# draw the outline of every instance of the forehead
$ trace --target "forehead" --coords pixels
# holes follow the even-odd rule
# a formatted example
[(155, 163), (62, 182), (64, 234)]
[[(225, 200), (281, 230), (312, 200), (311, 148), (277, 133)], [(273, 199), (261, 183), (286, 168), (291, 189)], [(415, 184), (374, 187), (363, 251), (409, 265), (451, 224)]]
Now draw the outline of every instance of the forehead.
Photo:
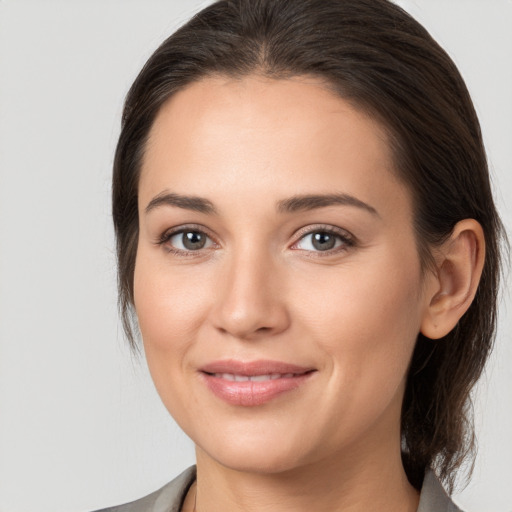
[(214, 192), (220, 183), (224, 191), (232, 193), (231, 198), (242, 195), (246, 187), (253, 195), (261, 193), (265, 197), (272, 193), (286, 195), (308, 193), (345, 192), (358, 195), (367, 202), (380, 192), (380, 196), (393, 195), (402, 186), (395, 176), (391, 149), (384, 128), (377, 122), (334, 93), (318, 79), (307, 77), (279, 80), (256, 76), (235, 79), (217, 76), (195, 82), (173, 95), (161, 108), (150, 131), (141, 173), (140, 194), (146, 201), (168, 188), (180, 193), (196, 192), (201, 195)]
[[(300, 76), (287, 79), (274, 79), (258, 75), (251, 75), (238, 79), (222, 76), (212, 76), (190, 84), (174, 94), (161, 107), (151, 128), (148, 146), (162, 141), (161, 135), (166, 138), (165, 143), (170, 144), (168, 134), (176, 138), (176, 144), (192, 133), (198, 136), (203, 135), (206, 141), (216, 132), (221, 135), (221, 129), (234, 124), (241, 135), (250, 131), (252, 136), (263, 135), (262, 128), (272, 128), (272, 132), (282, 137), (291, 136), (296, 139), (302, 135), (310, 137), (314, 134), (317, 144), (322, 138), (327, 145), (335, 137), (345, 137), (349, 134), (339, 131), (332, 133), (330, 128), (338, 128), (341, 120), (351, 124), (353, 139), (365, 134), (359, 141), (367, 146), (378, 141), (378, 148), (374, 143), (372, 149), (388, 154), (389, 147), (386, 132), (383, 126), (334, 92), (330, 84), (318, 78)], [(368, 137), (369, 131), (373, 137)]]

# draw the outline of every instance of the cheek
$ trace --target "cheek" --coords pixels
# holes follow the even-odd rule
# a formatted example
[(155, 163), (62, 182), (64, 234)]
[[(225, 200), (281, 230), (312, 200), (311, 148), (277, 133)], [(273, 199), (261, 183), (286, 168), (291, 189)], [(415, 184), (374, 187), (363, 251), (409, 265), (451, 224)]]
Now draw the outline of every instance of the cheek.
[[(191, 369), (189, 358), (191, 349), (196, 341), (205, 315), (205, 298), (212, 295), (207, 293), (205, 280), (195, 279), (189, 272), (171, 271), (167, 265), (153, 255), (140, 251), (137, 256), (134, 278), (134, 296), (135, 308), (142, 337), (147, 364), (156, 389), (163, 402), (173, 417), (183, 420), (188, 418), (187, 411), (193, 399), (183, 377), (190, 373)], [(182, 428), (187, 429), (187, 423), (181, 423)]]
[(396, 387), (405, 375), (420, 327), (422, 306), (420, 273), (415, 256), (402, 265), (397, 265), (396, 258), (382, 256), (374, 260), (379, 263), (348, 266), (333, 274), (330, 279), (316, 279), (316, 287), (312, 282), (304, 288), (309, 292), (302, 293), (301, 314), (305, 328), (311, 329), (311, 334), (330, 357), (333, 372), (348, 385), (352, 383), (366, 383), (368, 388), (388, 385)]
[[(135, 308), (149, 365), (167, 364), (171, 361), (180, 361), (180, 355), (184, 353), (189, 345), (193, 341), (205, 315), (205, 298), (209, 296), (205, 279), (201, 279), (192, 272), (171, 271), (161, 257), (157, 258), (141, 249), (137, 256), (134, 277), (134, 294)], [(170, 354), (174, 357), (161, 357)]]

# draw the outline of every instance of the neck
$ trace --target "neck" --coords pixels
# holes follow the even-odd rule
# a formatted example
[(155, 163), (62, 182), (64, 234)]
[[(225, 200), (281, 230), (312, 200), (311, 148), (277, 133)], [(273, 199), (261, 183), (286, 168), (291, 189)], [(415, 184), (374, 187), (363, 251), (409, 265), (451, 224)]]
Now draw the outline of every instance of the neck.
[(254, 473), (227, 468), (211, 458), (201, 449), (197, 448), (197, 484), (192, 491), (193, 495), (187, 502), (192, 506), (197, 498), (196, 512), (253, 512), (257, 511), (274, 512), (309, 512), (313, 510), (328, 510), (334, 512), (359, 512), (376, 509), (382, 512), (416, 512), (420, 495), (409, 483), (402, 466), (399, 448), (391, 452), (387, 444), (368, 451), (368, 456), (355, 458), (348, 454), (335, 454), (329, 459), (277, 473)]

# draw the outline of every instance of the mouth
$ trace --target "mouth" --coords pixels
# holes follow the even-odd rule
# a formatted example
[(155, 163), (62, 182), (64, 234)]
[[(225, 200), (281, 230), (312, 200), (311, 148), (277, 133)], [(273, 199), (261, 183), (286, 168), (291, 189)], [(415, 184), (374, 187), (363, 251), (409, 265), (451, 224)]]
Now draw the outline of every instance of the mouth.
[(316, 371), (316, 369), (275, 361), (261, 361), (245, 362), (230, 360), (211, 362), (200, 369), (200, 374), (208, 389), (218, 398), (231, 405), (250, 407), (262, 405), (288, 392), (294, 391), (305, 384)]
[(298, 375), (293, 373), (282, 374), (276, 373), (250, 376), (246, 375), (242, 375), (226, 373), (216, 373), (210, 374), (214, 377), (221, 378), (229, 381), (240, 382), (245, 382), (249, 381), (254, 382), (261, 382), (265, 381), (278, 379), (283, 378), (292, 378)]

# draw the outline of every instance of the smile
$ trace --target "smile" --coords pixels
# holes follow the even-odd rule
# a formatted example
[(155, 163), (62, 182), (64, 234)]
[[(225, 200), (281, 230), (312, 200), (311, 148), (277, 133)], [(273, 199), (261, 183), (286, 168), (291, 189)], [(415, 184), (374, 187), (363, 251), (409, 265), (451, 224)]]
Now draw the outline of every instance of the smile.
[(260, 406), (286, 393), (297, 389), (305, 384), (316, 371), (314, 368), (304, 367), (276, 361), (265, 361), (243, 362), (230, 360), (211, 362), (200, 369), (200, 375), (208, 390), (223, 401), (231, 405), (249, 407)]
[(225, 373), (217, 373), (212, 375), (215, 377), (220, 378), (231, 381), (240, 382), (245, 382), (249, 381), (254, 382), (259, 382), (278, 379), (283, 378), (291, 378), (297, 375), (292, 373), (282, 374), (277, 373), (271, 374), (256, 375), (254, 376), (240, 375)]

